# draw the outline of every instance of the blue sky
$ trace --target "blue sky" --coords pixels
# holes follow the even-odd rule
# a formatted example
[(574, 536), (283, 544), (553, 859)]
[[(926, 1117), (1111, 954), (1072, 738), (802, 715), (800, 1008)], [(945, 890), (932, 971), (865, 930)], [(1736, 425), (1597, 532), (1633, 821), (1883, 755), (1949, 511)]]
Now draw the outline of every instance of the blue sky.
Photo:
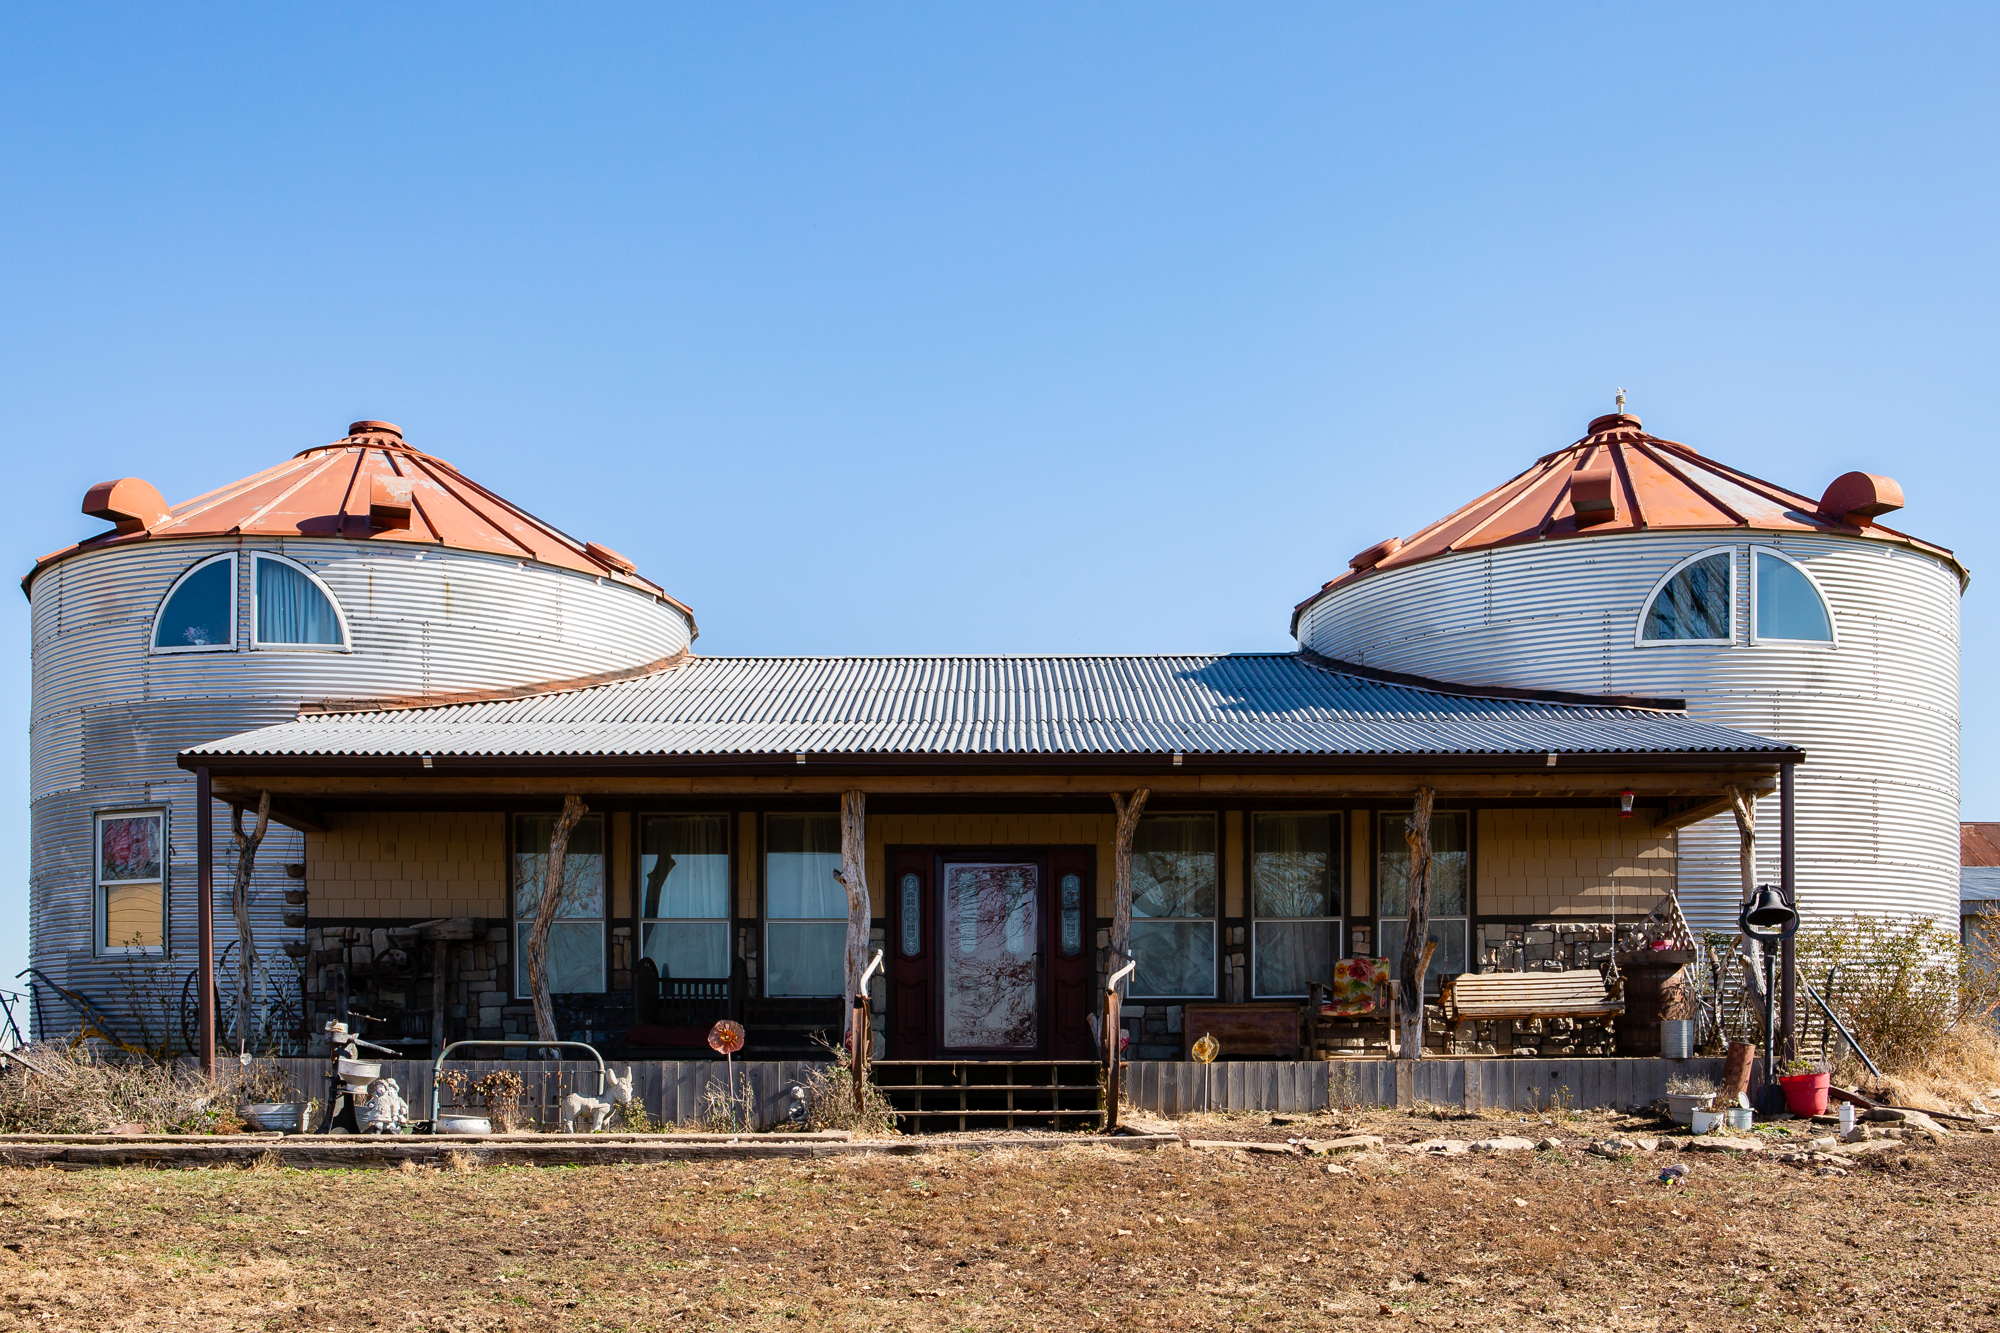
[[(0, 387), (13, 439), (12, 569), (101, 527), (76, 509), (89, 483), (136, 473), (178, 501), (377, 417), (569, 531), (616, 546), (698, 611), (708, 653), (1282, 649), (1290, 606), (1378, 537), (1411, 530), (1577, 435), (1622, 384), (1650, 428), (1810, 494), (1852, 467), (1896, 475), (1910, 500), (1898, 524), (1959, 551), (1977, 575), (1965, 602), (1965, 812), (2000, 818), (1999, 710), (1981, 687), (1995, 638), (1984, 577), (1992, 564), (1996, 12), (1988, 8), (1117, 6), (12, 6), (0, 12)], [(16, 872), (0, 879), (0, 973), (25, 965), (27, 604), (0, 620), (10, 762), (0, 765), (0, 824)]]

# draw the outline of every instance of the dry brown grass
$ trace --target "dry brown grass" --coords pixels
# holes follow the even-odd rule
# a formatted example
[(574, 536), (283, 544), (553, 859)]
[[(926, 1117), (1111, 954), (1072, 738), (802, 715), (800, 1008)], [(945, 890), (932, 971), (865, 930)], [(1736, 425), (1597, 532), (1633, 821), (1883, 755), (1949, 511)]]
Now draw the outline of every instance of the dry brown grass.
[(51, 1043), (27, 1047), (0, 1072), (0, 1133), (89, 1133), (109, 1131), (120, 1125), (137, 1124), (152, 1132), (194, 1133), (235, 1131), (244, 1127), (234, 1112), (248, 1089), (262, 1094), (264, 1085), (246, 1089), (245, 1078), (269, 1078), (270, 1066), (253, 1066), (248, 1074), (226, 1064), (219, 1078), (205, 1079), (192, 1066), (121, 1055), (104, 1057), (89, 1046)]
[[(1567, 1151), (1482, 1159), (1367, 1154), (1330, 1176), (1320, 1159), (1181, 1150), (1135, 1153), (1094, 1146), (826, 1160), (574, 1169), (382, 1172), (0, 1171), (0, 1329), (203, 1329), (1200, 1329), (1380, 1327), (1970, 1329), (2000, 1326), (2000, 1286), (1988, 1250), (2000, 1216), (2000, 1136), (1970, 1135), (1835, 1179), (1773, 1163), (1696, 1158), (1686, 1187), (1660, 1186), (1657, 1158), (1604, 1159)], [(1462, 1122), (1376, 1114), (1340, 1121), (1402, 1140), (1516, 1130), (1581, 1139), (1629, 1125), (1612, 1117)], [(1217, 1117), (1210, 1128), (1266, 1137), (1324, 1133), (1335, 1120), (1294, 1127)]]

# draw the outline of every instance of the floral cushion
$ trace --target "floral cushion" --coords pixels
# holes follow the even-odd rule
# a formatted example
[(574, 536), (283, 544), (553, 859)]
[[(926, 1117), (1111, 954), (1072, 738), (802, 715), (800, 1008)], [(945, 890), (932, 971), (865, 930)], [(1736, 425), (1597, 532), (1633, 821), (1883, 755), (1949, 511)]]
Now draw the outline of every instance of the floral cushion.
[(1332, 978), (1321, 1007), (1322, 1014), (1330, 1016), (1353, 1016), (1372, 1013), (1386, 1006), (1386, 981), (1389, 976), (1389, 961), (1385, 958), (1352, 958), (1337, 961), (1333, 967)]

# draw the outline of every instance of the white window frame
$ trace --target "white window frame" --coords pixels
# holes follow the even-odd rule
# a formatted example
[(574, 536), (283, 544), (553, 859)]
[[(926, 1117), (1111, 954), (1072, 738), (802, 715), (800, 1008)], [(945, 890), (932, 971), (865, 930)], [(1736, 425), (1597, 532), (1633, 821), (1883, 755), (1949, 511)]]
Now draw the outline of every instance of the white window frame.
[[(1644, 600), (1634, 628), (1633, 645), (1638, 649), (1698, 645), (1733, 645), (1737, 642), (1736, 613), (1740, 581), (1738, 552), (1736, 546), (1719, 546), (1705, 549), (1689, 555), (1674, 565), (1654, 584)], [(1648, 639), (1643, 635), (1655, 601), (1679, 574), (1693, 565), (1717, 555), (1727, 555), (1729, 560), (1729, 591), (1728, 596), (1730, 635), (1726, 638), (1692, 638)]]
[(849, 919), (845, 914), (835, 917), (809, 917), (773, 916), (769, 904), (770, 858), (773, 854), (770, 848), (769, 823), (773, 812), (781, 817), (798, 816), (830, 818), (838, 822), (839, 816), (822, 810), (765, 812), (760, 822), (762, 832), (759, 873), (762, 899), (758, 993), (766, 998), (791, 1000), (842, 999), (844, 993), (837, 991), (829, 994), (771, 993), (771, 945), (770, 929), (773, 924), (827, 925), (837, 923), (845, 927)]
[[(634, 860), (633, 891), (639, 929), (635, 958), (645, 956), (646, 928), (650, 926), (722, 926), (724, 930), (724, 972), (722, 977), (690, 978), (696, 980), (728, 979), (733, 966), (735, 865), (732, 843), (732, 821), (726, 812), (700, 812), (642, 811), (635, 816), (632, 843)], [(662, 917), (645, 915), (645, 879), (643, 871), (645, 821), (652, 818), (712, 819), (722, 824), (724, 852), (729, 868), (726, 872), (724, 915), (716, 917)]]
[(1210, 916), (1173, 918), (1132, 916), (1132, 924), (1155, 923), (1174, 925), (1205, 924), (1209, 927), (1210, 948), (1209, 989), (1204, 992), (1189, 994), (1141, 994), (1137, 989), (1137, 973), (1127, 983), (1129, 996), (1134, 1002), (1165, 1003), (1219, 999), (1221, 992), (1219, 977), (1223, 940), (1221, 926), (1225, 908), (1226, 887), (1224, 861), (1226, 842), (1225, 830), (1219, 811), (1167, 811), (1149, 812), (1140, 818), (1208, 818), (1213, 822), (1214, 890), (1214, 911)]
[[(1749, 641), (1752, 645), (1777, 644), (1823, 650), (1836, 650), (1840, 640), (1839, 622), (1826, 591), (1806, 565), (1775, 547), (1766, 545), (1752, 545), (1749, 549), (1749, 578), (1750, 586)], [(1820, 600), (1827, 617), (1831, 638), (1826, 640), (1784, 638), (1760, 635), (1758, 631), (1758, 615), (1759, 611), (1756, 562), (1760, 555), (1768, 555), (1786, 563), (1803, 575)]]
[[(1263, 924), (1328, 924), (1335, 928), (1328, 966), (1346, 956), (1347, 946), (1345, 917), (1348, 820), (1344, 811), (1290, 810), (1252, 810), (1246, 816), (1250, 855), (1246, 887), (1251, 925), (1250, 978), (1253, 999), (1279, 999), (1302, 998), (1309, 993), (1266, 994), (1258, 986), (1258, 931)], [(1334, 915), (1319, 917), (1263, 917), (1256, 915), (1256, 824), (1259, 817), (1324, 817), (1329, 823), (1330, 905), (1340, 910)]]
[[(1476, 897), (1477, 857), (1477, 812), (1471, 809), (1455, 807), (1433, 810), (1432, 820), (1443, 814), (1458, 817), (1465, 820), (1467, 867), (1466, 898), (1464, 911), (1452, 914), (1431, 914), (1428, 918), (1429, 925), (1456, 924), (1464, 930), (1464, 956), (1468, 971), (1475, 966), (1474, 951), (1475, 936), (1472, 927), (1478, 921)], [(1372, 919), (1374, 956), (1389, 960), (1392, 973), (1400, 970), (1400, 954), (1388, 955), (1384, 942), (1385, 926), (1392, 923), (1407, 924), (1407, 902), (1404, 912), (1385, 916), (1382, 910), (1384, 891), (1380, 869), (1384, 837), (1382, 823), (1385, 818), (1409, 818), (1408, 810), (1378, 808), (1371, 814), (1376, 824), (1371, 836), (1371, 854), (1374, 861), (1370, 874), (1375, 915)], [(1441, 993), (1429, 989), (1427, 972), (1425, 982), (1425, 995)], [(1694, 642), (1686, 639), (1668, 642)]]
[[(527, 940), (535, 918), (520, 916), (517, 821), (524, 816), (545, 812), (514, 812), (508, 816), (506, 832), (509, 922), (510, 927), (509, 992), (514, 1000), (533, 1000), (532, 988), (515, 991), (520, 985), (525, 964)], [(605, 984), (602, 991), (578, 992), (551, 992), (557, 994), (583, 994), (614, 993), (610, 982), (611, 962), (607, 945), (613, 902), (610, 816), (599, 810), (585, 813), (584, 819), (598, 821), (603, 879), (600, 911), (596, 917), (556, 916), (554, 925), (596, 925), (597, 942)]]
[[(352, 651), (352, 636), (345, 612), (339, 600), (320, 576), (298, 561), (274, 552), (252, 551), (249, 585), (250, 597), (250, 646), (253, 651), (323, 653), (348, 653)], [(342, 641), (339, 645), (287, 643), (265, 643), (258, 635), (258, 586), (256, 562), (269, 560), (288, 566), (308, 578), (328, 600), (335, 614)]]
[[(170, 808), (164, 805), (96, 810), (92, 816), (92, 866), (93, 870), (92, 951), (95, 956), (116, 958), (133, 957), (162, 958), (167, 956), (170, 939), (170, 879), (171, 871)], [(107, 916), (105, 891), (107, 884), (145, 884), (153, 882), (144, 880), (106, 881), (103, 875), (102, 825), (106, 819), (156, 816), (160, 821), (160, 932), (161, 944), (157, 946), (133, 946), (112, 944), (107, 941)]]
[[(175, 579), (160, 602), (148, 630), (149, 653), (160, 655), (178, 655), (237, 651), (238, 584), (235, 552), (226, 552), (198, 560)], [(185, 582), (198, 572), (218, 562), (227, 562), (230, 568), (229, 631), (227, 642), (217, 644), (169, 646), (158, 646), (158, 634), (162, 617)]]

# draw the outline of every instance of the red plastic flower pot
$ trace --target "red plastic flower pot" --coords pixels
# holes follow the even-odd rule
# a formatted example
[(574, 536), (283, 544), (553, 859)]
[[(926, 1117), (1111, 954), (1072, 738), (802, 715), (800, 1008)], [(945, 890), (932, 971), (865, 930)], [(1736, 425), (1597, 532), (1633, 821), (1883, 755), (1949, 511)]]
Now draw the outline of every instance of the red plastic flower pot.
[(1830, 1074), (1825, 1072), (1780, 1077), (1779, 1081), (1785, 1095), (1788, 1108), (1794, 1116), (1809, 1117), (1826, 1113), (1829, 1100)]

